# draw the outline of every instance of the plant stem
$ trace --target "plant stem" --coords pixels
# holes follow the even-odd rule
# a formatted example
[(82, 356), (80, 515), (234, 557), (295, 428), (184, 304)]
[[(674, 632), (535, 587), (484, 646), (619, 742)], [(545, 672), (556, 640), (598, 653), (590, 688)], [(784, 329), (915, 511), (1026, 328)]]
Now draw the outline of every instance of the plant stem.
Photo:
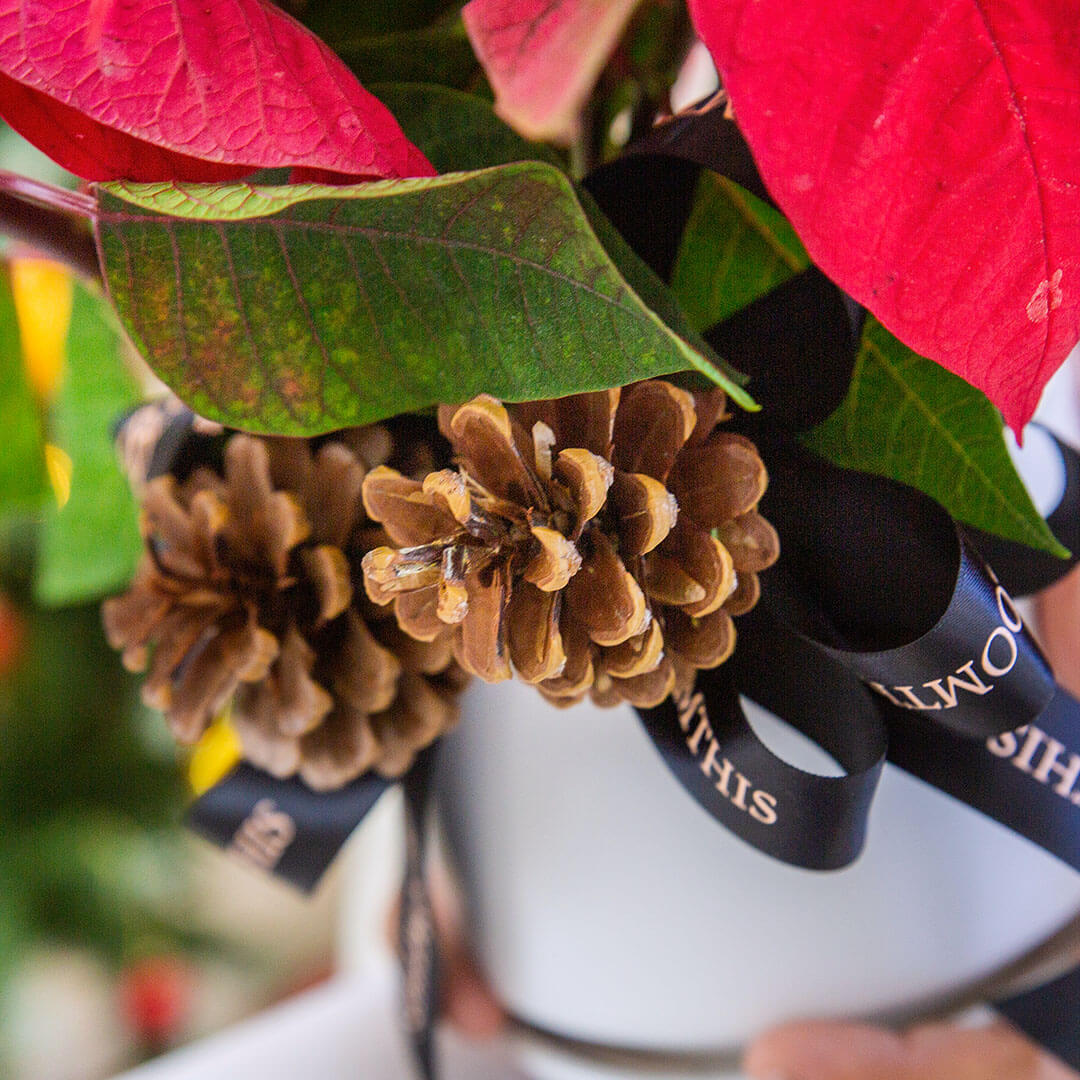
[(100, 274), (94, 239), (76, 217), (92, 220), (96, 213), (96, 202), (89, 196), (55, 187), (0, 169), (0, 233), (28, 244), (48, 256), (66, 263), (85, 278), (98, 281)]

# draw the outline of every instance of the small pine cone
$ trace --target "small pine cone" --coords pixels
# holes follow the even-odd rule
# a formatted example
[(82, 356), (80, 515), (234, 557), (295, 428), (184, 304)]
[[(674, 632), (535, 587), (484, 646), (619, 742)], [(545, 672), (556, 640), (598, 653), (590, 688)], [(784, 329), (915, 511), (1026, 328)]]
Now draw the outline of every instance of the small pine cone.
[(362, 490), (368, 516), (382, 523), (394, 545), (372, 550), (363, 560), (365, 587), (374, 603), (393, 604), (400, 626), (411, 635), (427, 641), (452, 625), (454, 654), (462, 667), (490, 682), (510, 678), (512, 668), (556, 704), (570, 704), (590, 693), (599, 704), (656, 705), (675, 689), (689, 688), (698, 669), (715, 667), (729, 657), (736, 641), (732, 617), (752, 609), (759, 596), (758, 574), (779, 557), (777, 534), (755, 509), (766, 487), (767, 475), (753, 442), (739, 435), (715, 430), (727, 403), (721, 390), (692, 394), (660, 379), (623, 388), (507, 407), (487, 395), (440, 411), (440, 427), (453, 446), (459, 469), (431, 472), (421, 483), (383, 466), (367, 474)]
[(129, 592), (104, 604), (105, 633), (131, 670), (149, 670), (142, 691), (146, 703), (165, 712), (173, 733), (184, 744), (196, 741), (216, 714), (231, 700), (233, 721), (249, 761), (279, 777), (297, 774), (313, 789), (335, 789), (370, 768), (393, 777), (405, 771), (418, 751), (456, 722), (455, 697), (464, 676), (453, 662), (449, 631), (415, 642), (353, 586), (364, 553), (387, 536), (364, 516), (359, 492), (367, 470), (388, 460), (392, 439), (384, 427), (344, 431), (315, 449), (309, 440), (233, 435), (225, 445), (223, 471), (199, 466), (181, 483), (168, 474), (149, 481), (142, 494), (142, 528), (147, 547)]

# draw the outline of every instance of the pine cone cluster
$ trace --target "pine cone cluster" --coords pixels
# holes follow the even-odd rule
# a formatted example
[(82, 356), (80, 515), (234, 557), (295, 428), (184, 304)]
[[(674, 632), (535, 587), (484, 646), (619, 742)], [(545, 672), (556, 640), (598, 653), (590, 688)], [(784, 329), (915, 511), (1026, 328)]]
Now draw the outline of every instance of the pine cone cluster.
[(751, 609), (759, 597), (758, 573), (778, 558), (776, 531), (755, 510), (767, 484), (766, 471), (752, 441), (716, 427), (725, 416), (726, 398), (719, 390), (694, 395), (664, 380), (649, 380), (626, 388), (508, 406), (486, 395), (439, 411), (440, 429), (452, 445), (458, 468), (431, 472), (421, 482), (384, 465), (369, 472), (363, 483), (364, 506), (370, 519), (382, 523), (393, 544), (371, 550), (363, 559), (364, 583), (372, 601), (393, 607), (402, 630), (420, 641), (443, 641), (452, 627), (452, 648), (460, 666), (490, 682), (505, 679), (514, 671), (557, 705), (575, 703), (588, 694), (600, 704), (656, 705), (674, 690), (690, 689), (697, 669), (716, 667), (730, 655), (736, 641), (732, 618)]
[(386, 612), (368, 603), (358, 583), (362, 555), (388, 537), (364, 516), (359, 492), (366, 473), (390, 459), (393, 441), (384, 426), (345, 431), (318, 446), (307, 440), (234, 435), (226, 442), (222, 470), (199, 466), (182, 482), (169, 474), (149, 481), (142, 492), (142, 528), (147, 548), (129, 592), (104, 604), (106, 634), (131, 670), (148, 670), (142, 694), (149, 705), (164, 711), (175, 737), (188, 744), (198, 739), (214, 716), (231, 701), (233, 722), (251, 762), (279, 777), (297, 774), (313, 789), (335, 789), (371, 767), (388, 777), (403, 774), (419, 750), (456, 721), (455, 696), (466, 678), (453, 662), (449, 633), (419, 642), (403, 634)]

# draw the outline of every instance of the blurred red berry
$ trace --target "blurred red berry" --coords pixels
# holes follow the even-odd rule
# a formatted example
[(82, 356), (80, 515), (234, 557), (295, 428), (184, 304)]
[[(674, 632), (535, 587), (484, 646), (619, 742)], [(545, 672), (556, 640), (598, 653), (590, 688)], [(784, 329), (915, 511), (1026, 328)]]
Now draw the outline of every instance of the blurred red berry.
[(151, 1046), (164, 1046), (173, 1040), (180, 1031), (190, 1009), (193, 986), (192, 971), (180, 960), (173, 957), (155, 957), (141, 960), (128, 967), (121, 975), (118, 988), (120, 1009), (124, 1019), (140, 1040)]
[(17, 609), (6, 599), (0, 596), (0, 677), (4, 674), (14, 665), (24, 637), (23, 621)]

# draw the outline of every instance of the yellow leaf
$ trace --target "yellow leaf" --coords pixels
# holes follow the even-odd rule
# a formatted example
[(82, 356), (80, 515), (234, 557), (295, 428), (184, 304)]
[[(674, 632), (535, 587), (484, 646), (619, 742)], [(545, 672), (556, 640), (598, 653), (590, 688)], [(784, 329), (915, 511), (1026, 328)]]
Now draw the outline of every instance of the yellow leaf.
[(202, 794), (221, 780), (241, 759), (241, 743), (227, 717), (221, 717), (208, 728), (194, 748), (188, 764), (188, 778), (190, 786), (196, 795)]
[(50, 260), (36, 257), (14, 258), (11, 265), (11, 282), (27, 377), (40, 399), (48, 399), (55, 393), (63, 373), (66, 338), (70, 322), (73, 300), (73, 278), (65, 266)]
[(71, 457), (63, 450), (57, 446), (46, 443), (44, 449), (44, 454), (47, 473), (59, 507), (63, 508), (70, 498), (73, 463)]

